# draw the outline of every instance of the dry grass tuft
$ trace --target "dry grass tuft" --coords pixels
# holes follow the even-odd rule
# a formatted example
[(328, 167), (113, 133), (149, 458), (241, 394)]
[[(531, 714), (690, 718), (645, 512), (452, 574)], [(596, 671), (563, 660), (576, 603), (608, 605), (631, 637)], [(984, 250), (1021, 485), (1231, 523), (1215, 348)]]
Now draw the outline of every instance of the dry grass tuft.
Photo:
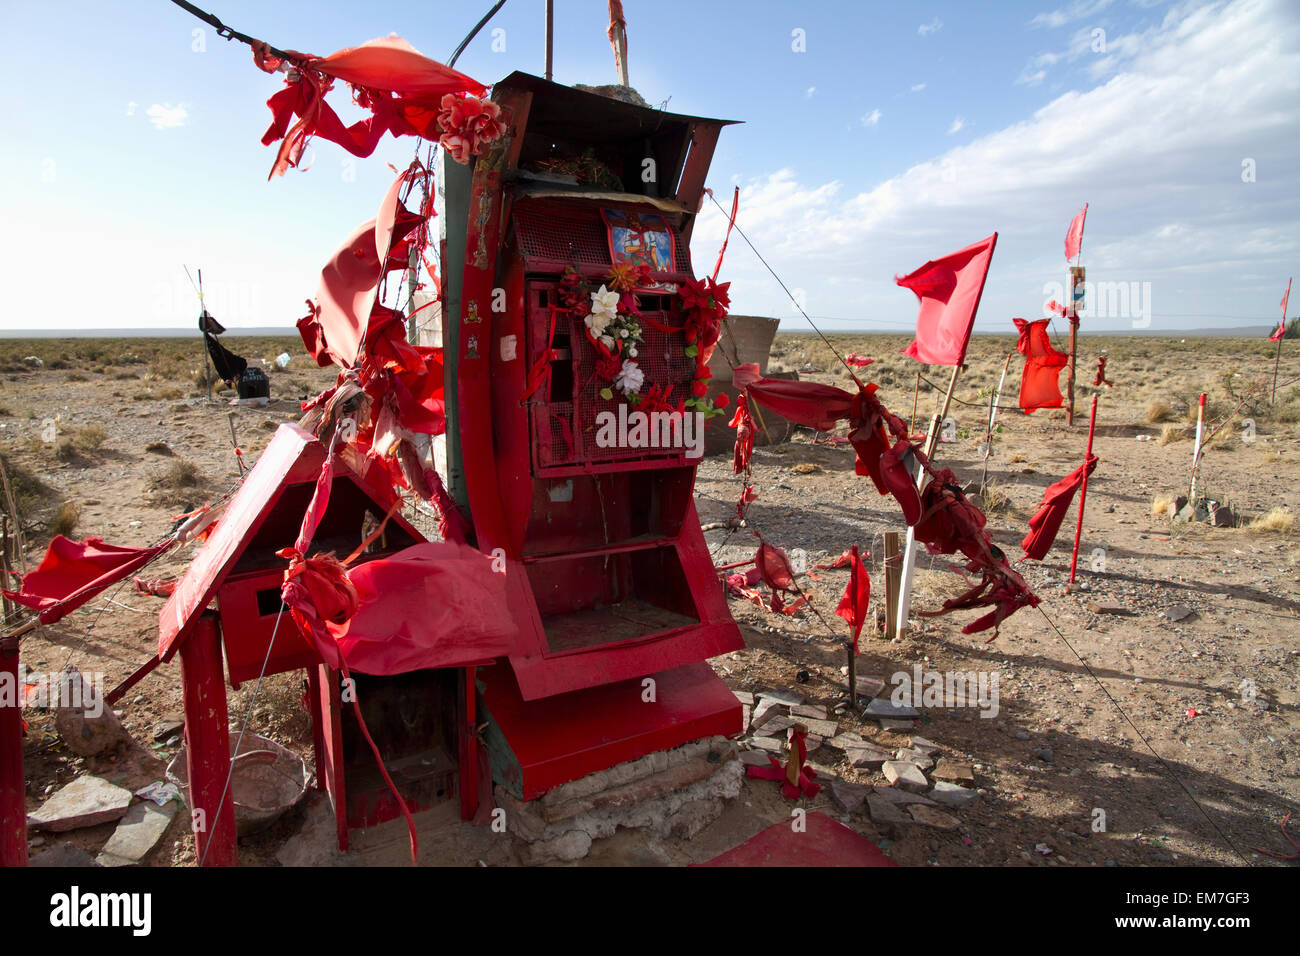
[(1147, 409), (1147, 419), (1149, 423), (1155, 424), (1163, 422), (1170, 421), (1174, 416), (1173, 410), (1169, 404), (1162, 400), (1157, 400), (1149, 403)]
[(78, 429), (75, 433), (75, 439), (78, 446), (89, 451), (98, 451), (107, 438), (107, 433), (101, 426), (93, 425)]
[(1162, 516), (1166, 515), (1171, 511), (1174, 500), (1174, 495), (1161, 493), (1155, 496), (1152, 501), (1151, 508), (1151, 514), (1154, 516)]
[(1251, 521), (1246, 527), (1253, 532), (1260, 533), (1286, 533), (1292, 530), (1294, 522), (1294, 516), (1288, 509), (1281, 507), (1275, 507)]
[(1190, 430), (1187, 425), (1175, 423), (1168, 423), (1163, 426), (1157, 444), (1164, 445), (1190, 439)]
[(79, 521), (80, 515), (78, 507), (70, 502), (62, 505), (59, 509), (51, 525), (51, 534), (58, 535), (71, 536)]
[(176, 490), (196, 487), (199, 482), (199, 470), (193, 463), (183, 459), (176, 459), (158, 480), (159, 487)]

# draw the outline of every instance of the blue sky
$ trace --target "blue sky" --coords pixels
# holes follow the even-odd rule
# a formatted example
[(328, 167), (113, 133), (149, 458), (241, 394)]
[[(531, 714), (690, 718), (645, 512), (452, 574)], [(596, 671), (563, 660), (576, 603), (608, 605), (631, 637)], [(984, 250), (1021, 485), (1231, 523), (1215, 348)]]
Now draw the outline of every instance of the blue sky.
[[(977, 329), (1011, 332), (1011, 316), (1038, 317), (1065, 269), (1060, 243), (1069, 220), (1085, 200), (1091, 203), (1083, 257), (1090, 279), (1111, 284), (1108, 313), (1091, 319), (1092, 328), (1125, 330), (1149, 317), (1152, 329), (1263, 324), (1275, 321), (1287, 276), (1300, 272), (1296, 233), (1300, 217), (1300, 4), (1278, 0), (1164, 3), (1153, 0), (1044, 0), (1040, 2), (901, 4), (626, 0), (631, 81), (648, 101), (671, 110), (744, 120), (723, 132), (710, 181), (720, 198), (742, 187), (740, 225), (826, 329), (908, 329), (915, 316), (914, 300), (892, 277), (998, 230), (1000, 237)], [(9, 100), (0, 158), (6, 273), (0, 327), (175, 327), (191, 324), (196, 303), (180, 264), (202, 265), (212, 311), (228, 326), (291, 326), (314, 291), (320, 267), (355, 225), (373, 216), (395, 165), (406, 166), (414, 141), (386, 141), (371, 159), (353, 161), (333, 143), (317, 142), (313, 168), (266, 182), (274, 151), (258, 142), (271, 116), (263, 103), (282, 82), (255, 69), (246, 46), (227, 42), (166, 0), (113, 5), (88, 2), (7, 3), (0, 10), (9, 51), (0, 68)], [(359, 3), (208, 1), (199, 4), (236, 28), (283, 47), (323, 54), (395, 31), (434, 59), (445, 60), (489, 2)], [(488, 84), (517, 69), (542, 73), (542, 0), (511, 0), (462, 56), (457, 67)], [(604, 0), (558, 0), (555, 71), (560, 82), (613, 82)], [(797, 328), (793, 307), (738, 237), (724, 267), (736, 312), (778, 315)], [(722, 232), (719, 216), (706, 210), (693, 243), (697, 272), (710, 268)], [(1126, 310), (1114, 293), (1121, 283), (1131, 299)]]

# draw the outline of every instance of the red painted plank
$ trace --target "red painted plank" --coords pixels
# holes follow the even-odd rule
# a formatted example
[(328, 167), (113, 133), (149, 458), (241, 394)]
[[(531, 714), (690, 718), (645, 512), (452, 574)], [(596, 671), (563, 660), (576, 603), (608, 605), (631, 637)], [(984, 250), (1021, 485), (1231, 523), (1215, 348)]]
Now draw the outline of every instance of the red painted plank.
[(23, 764), (21, 704), (25, 693), (23, 684), (19, 679), (19, 653), (16, 645), (13, 650), (0, 649), (0, 866), (11, 867), (26, 866), (28, 861), (26, 826), (25, 781)]

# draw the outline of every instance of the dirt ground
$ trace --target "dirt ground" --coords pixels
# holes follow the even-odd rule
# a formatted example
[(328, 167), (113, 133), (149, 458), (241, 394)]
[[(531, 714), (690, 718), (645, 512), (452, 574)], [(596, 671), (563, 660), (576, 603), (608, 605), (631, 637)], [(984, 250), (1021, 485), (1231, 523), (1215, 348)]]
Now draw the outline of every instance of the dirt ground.
[[(1235, 339), (1085, 338), (1080, 342), (1078, 415), (1071, 429), (1059, 410), (1025, 415), (1014, 407), (1020, 359), (1012, 361), (994, 436), (985, 497), (993, 540), (1014, 558), (1044, 488), (1082, 463), (1090, 397), (1101, 392), (1094, 451), (1102, 461), (1090, 480), (1077, 586), (1067, 592), (1073, 514), (1044, 562), (1018, 565), (1043, 603), (1012, 616), (994, 641), (959, 631), (975, 612), (921, 619), (895, 642), (865, 631), (857, 673), (888, 681), (898, 671), (983, 672), (999, 676), (999, 713), (988, 719), (971, 707), (926, 708), (915, 727), (890, 732), (850, 712), (833, 715), (839, 727), (893, 750), (915, 733), (936, 743), (947, 758), (973, 765), (980, 801), (956, 811), (957, 829), (878, 825), (863, 811), (841, 814), (825, 791), (801, 805), (831, 814), (878, 842), (906, 865), (1128, 865), (1272, 864), (1257, 848), (1290, 853), (1277, 824), (1300, 804), (1300, 588), (1292, 516), (1300, 506), (1300, 358), (1283, 358), (1277, 404), (1237, 399), (1273, 373), (1270, 343)], [(0, 341), (0, 446), (29, 528), (29, 568), (56, 530), (133, 546), (164, 539), (175, 515), (231, 492), (239, 477), (229, 415), (246, 462), (253, 462), (279, 423), (297, 419), (297, 400), (333, 383), (330, 371), (316, 369), (295, 340), (231, 339), (231, 347), (253, 359), (291, 352), (289, 371), (271, 373), (273, 403), (263, 410), (205, 403), (195, 381), (202, 355), (189, 343), (161, 340)], [(752, 558), (756, 531), (781, 549), (806, 551), (809, 565), (831, 560), (852, 543), (870, 551), (873, 595), (883, 595), (881, 533), (906, 530), (895, 504), (854, 473), (852, 448), (817, 444), (801, 429), (790, 443), (757, 449), (748, 527), (707, 532), (718, 565)], [(712, 661), (717, 672), (738, 692), (788, 688), (831, 711), (842, 698), (843, 626), (833, 615), (847, 572), (831, 570), (800, 581), (832, 628), (807, 610), (786, 617), (731, 599), (747, 648)], [(29, 709), (25, 751), (29, 810), (82, 771), (137, 787), (158, 779), (177, 748), (174, 734), (154, 740), (158, 724), (181, 714), (179, 667), (156, 670), (128, 693), (117, 710), (140, 746), (114, 758), (77, 758), (59, 744), (50, 712)], [(22, 660), (32, 671), (57, 672), (69, 664), (102, 673), (111, 689), (156, 650), (158, 600), (127, 588), (116, 589), (23, 641)], [(746, 781), (741, 797), (691, 842), (658, 841), (627, 830), (594, 846), (586, 864), (672, 865), (706, 860), (791, 814), (772, 782)], [(936, 459), (978, 485), (988, 400), (1014, 339), (976, 336)], [(1164, 510), (1170, 496), (1187, 491), (1196, 395), (1205, 391), (1212, 426), (1232, 414), (1203, 457), (1198, 488), (1238, 512), (1242, 527), (1176, 524)], [(297, 674), (266, 679), (252, 708), (249, 729), (309, 754), (310, 731)], [(866, 373), (892, 412), (911, 414), (917, 365), (897, 354), (903, 337), (834, 336), (835, 348), (878, 358)], [(849, 377), (815, 335), (780, 335), (772, 365), (843, 386)], [(702, 523), (725, 525), (741, 488), (728, 457), (705, 459), (695, 488)], [(459, 832), (428, 845), (430, 864), (511, 864), (509, 842)], [(321, 812), (310, 800), (265, 833), (241, 843), (241, 864), (274, 864), (276, 851)], [(920, 555), (913, 609), (933, 608), (963, 587), (944, 559)], [(881, 772), (855, 769), (825, 744), (809, 757), (822, 775), (883, 787)], [(152, 865), (193, 865), (191, 842), (178, 819)], [(178, 574), (193, 556), (189, 547), (149, 567), (151, 579)], [(108, 824), (65, 837), (93, 854), (114, 829)], [(917, 402), (918, 429), (937, 408), (939, 392), (923, 383)], [(230, 693), (232, 722), (250, 710), (253, 686)], [(1091, 388), (1097, 355), (1105, 350), (1112, 387)], [(1091, 613), (1093, 602), (1122, 604), (1126, 615)], [(930, 368), (924, 376), (945, 385), (948, 370)]]

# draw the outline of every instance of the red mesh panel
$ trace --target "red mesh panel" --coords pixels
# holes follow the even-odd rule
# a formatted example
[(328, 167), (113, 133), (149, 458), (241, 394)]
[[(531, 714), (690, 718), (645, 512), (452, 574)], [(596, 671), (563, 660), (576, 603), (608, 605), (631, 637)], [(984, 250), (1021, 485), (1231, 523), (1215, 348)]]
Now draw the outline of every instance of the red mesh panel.
[[(606, 228), (598, 206), (578, 205), (572, 202), (525, 202), (517, 206), (513, 216), (513, 222), (520, 250), (530, 271), (561, 273), (568, 265), (576, 265), (580, 270), (591, 269), (608, 270), (611, 264)], [(673, 228), (677, 274), (681, 276), (692, 276), (688, 246)], [(611, 208), (625, 208), (611, 204)]]
[[(608, 410), (617, 416), (623, 398), (602, 399), (598, 392), (603, 385), (596, 373), (597, 351), (586, 338), (582, 320), (561, 312), (556, 319), (556, 341), (568, 333), (569, 358), (553, 365), (553, 377), (529, 399), (533, 463), (538, 469), (620, 461), (679, 460), (686, 454), (683, 447), (657, 448), (600, 447), (596, 442), (598, 413)], [(643, 325), (643, 344), (638, 347), (637, 363), (645, 374), (644, 391), (654, 384), (672, 384), (672, 404), (690, 397), (695, 371), (695, 360), (684, 354), (685, 341), (682, 332), (666, 333), (658, 331)], [(557, 301), (554, 282), (529, 282), (528, 352), (530, 367), (547, 349), (551, 308), (540, 303)], [(682, 321), (677, 311), (645, 312), (658, 323), (673, 327)], [(572, 372), (573, 393), (558, 394), (566, 361)], [(676, 297), (662, 297), (656, 304), (676, 304)]]

